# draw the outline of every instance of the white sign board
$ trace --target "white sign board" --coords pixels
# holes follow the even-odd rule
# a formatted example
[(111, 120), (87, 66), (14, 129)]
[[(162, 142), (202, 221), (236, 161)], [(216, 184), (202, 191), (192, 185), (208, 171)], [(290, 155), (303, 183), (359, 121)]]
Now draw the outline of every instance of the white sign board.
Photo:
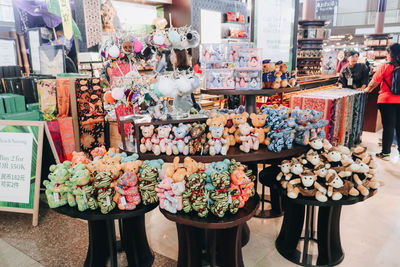
[(0, 66), (17, 66), (18, 64), (17, 60), (16, 47), (16, 41), (12, 39), (0, 39)]
[(206, 10), (202, 9), (201, 12), (201, 43), (220, 43), (221, 41), (221, 13), (216, 11)]
[(256, 40), (257, 48), (263, 48), (263, 59), (270, 59), (273, 61), (277, 61), (281, 60), (284, 62), (289, 62), (290, 56), (291, 39), (294, 16), (294, 6), (292, 0), (258, 0), (256, 4)]
[(0, 154), (0, 201), (20, 203), (29, 203), (32, 159), (32, 149), (33, 137), (33, 133), (20, 133), (0, 132), (0, 145), (1, 149)]

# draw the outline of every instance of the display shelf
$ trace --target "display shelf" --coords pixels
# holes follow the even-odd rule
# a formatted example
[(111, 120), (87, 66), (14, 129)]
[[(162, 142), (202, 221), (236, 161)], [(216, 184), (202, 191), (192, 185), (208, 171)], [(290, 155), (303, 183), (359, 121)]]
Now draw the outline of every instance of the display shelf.
[[(266, 146), (260, 146), (259, 150), (253, 151), (246, 153), (240, 150), (239, 147), (230, 147), (226, 155), (217, 155), (213, 156), (209, 155), (187, 155), (195, 160), (201, 162), (205, 163), (209, 163), (217, 161), (221, 161), (225, 159), (234, 159), (240, 162), (260, 162), (271, 160), (289, 157), (302, 154), (307, 151), (307, 147), (301, 146), (294, 146), (294, 148), (286, 150), (282, 150), (281, 152), (275, 152), (269, 151)], [(172, 162), (175, 156), (185, 156), (181, 154), (177, 155), (170, 155), (162, 154), (157, 156), (150, 152), (146, 153), (139, 153), (139, 158), (142, 160), (162, 159), (166, 162)], [(131, 151), (123, 151), (129, 154), (131, 154)]]
[(313, 59), (318, 60), (319, 58), (319, 60), (323, 57), (297, 57), (297, 59)]
[(248, 40), (251, 38), (247, 37), (222, 37), (222, 39), (227, 40)]
[(317, 42), (315, 41), (321, 42), (325, 40), (324, 38), (299, 38), (298, 41), (303, 42), (312, 41)]
[(233, 21), (224, 21), (226, 22), (222, 22), (221, 24), (226, 25), (232, 24), (233, 25), (249, 25), (250, 23), (243, 22)]
[(278, 94), (298, 91), (301, 89), (298, 87), (286, 87), (288, 88), (270, 89), (250, 90), (239, 90), (219, 89), (214, 89), (206, 90), (202, 89), (201, 92), (206, 94), (215, 95), (251, 95), (255, 96), (259, 95), (266, 96), (272, 96)]

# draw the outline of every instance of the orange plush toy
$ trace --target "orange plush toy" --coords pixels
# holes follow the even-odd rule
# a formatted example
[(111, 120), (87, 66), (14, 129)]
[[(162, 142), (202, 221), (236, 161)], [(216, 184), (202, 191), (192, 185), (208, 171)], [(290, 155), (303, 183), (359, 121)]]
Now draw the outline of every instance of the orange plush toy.
[(238, 199), (240, 203), (239, 207), (242, 208), (245, 204), (245, 203), (249, 198), (251, 194), (254, 184), (249, 177), (245, 174), (243, 166), (239, 166), (237, 169), (232, 172), (231, 177), (231, 182), (230, 191), (237, 190), (241, 193), (233, 196), (232, 195), (232, 200), (237, 199)]
[(255, 128), (254, 133), (255, 133), (259, 134), (257, 135), (260, 144), (264, 144), (266, 145), (268, 144), (265, 138), (265, 135), (268, 131), (269, 133), (269, 127), (267, 128), (264, 127), (266, 122), (267, 114), (258, 114), (252, 113), (250, 116), (251, 121), (254, 128)]
[(249, 114), (246, 112), (245, 112), (241, 114), (230, 114), (230, 119), (232, 119), (233, 126), (229, 129), (229, 142), (231, 146), (233, 146), (237, 143), (241, 143), (240, 138), (241, 135), (239, 129), (239, 125), (246, 123), (247, 123), (247, 119), (249, 118)]
[(88, 164), (90, 161), (84, 153), (85, 152), (78, 152), (74, 151), (72, 154), (72, 160), (71, 158), (72, 166), (74, 166), (80, 162), (84, 164)]

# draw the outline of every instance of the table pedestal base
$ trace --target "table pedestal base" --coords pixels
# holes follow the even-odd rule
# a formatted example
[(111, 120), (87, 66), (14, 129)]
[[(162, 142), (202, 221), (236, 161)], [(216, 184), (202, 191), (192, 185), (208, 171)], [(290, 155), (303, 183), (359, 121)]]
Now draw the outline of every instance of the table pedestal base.
[[(295, 204), (290, 201), (286, 201), (284, 218), (281, 230), (275, 244), (279, 253), (291, 262), (304, 266), (333, 266), (339, 264), (344, 258), (344, 254), (341, 246), (340, 237), (340, 221), (341, 205), (336, 206), (318, 207), (318, 219), (316, 232), (315, 229), (316, 206)], [(313, 255), (309, 252), (309, 248), (312, 242), (316, 242), (318, 247), (318, 255)], [(300, 236), (303, 230), (304, 216), (306, 217), (304, 229), (304, 237)], [(303, 240), (302, 245), (299, 250), (297, 248), (300, 240)]]
[[(177, 223), (178, 237), (179, 242), (178, 267), (193, 267), (202, 266), (203, 263), (207, 263), (212, 267), (217, 266), (228, 267), (240, 267), (244, 266), (242, 256), (242, 246), (246, 238), (248, 240), (243, 233), (245, 230), (245, 223), (231, 228), (223, 229), (203, 229)], [(203, 248), (202, 243), (205, 247), (205, 253), (202, 252)]]
[[(117, 245), (116, 241), (114, 220), (97, 220), (93, 221), (88, 221), (89, 231), (89, 245), (84, 267), (91, 267), (106, 266), (109, 257), (111, 261), (111, 266), (118, 266), (117, 259)], [(140, 216), (123, 219), (121, 221), (122, 234), (121, 247), (126, 254), (129, 266), (146, 267), (150, 267), (154, 260), (154, 256), (148, 244), (145, 227), (145, 220), (144, 215)]]

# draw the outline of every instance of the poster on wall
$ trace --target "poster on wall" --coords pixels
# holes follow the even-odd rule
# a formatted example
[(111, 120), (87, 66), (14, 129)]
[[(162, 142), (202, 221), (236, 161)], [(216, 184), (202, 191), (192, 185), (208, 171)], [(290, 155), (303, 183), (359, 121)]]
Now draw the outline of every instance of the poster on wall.
[(15, 39), (7, 38), (0, 38), (0, 66), (18, 66), (17, 50), (16, 41)]
[(270, 59), (273, 61), (277, 61), (281, 60), (284, 62), (290, 62), (290, 54), (294, 16), (294, 5), (293, 0), (282, 0), (278, 1), (274, 0), (258, 0), (256, 3), (256, 43), (258, 48), (263, 48), (263, 59)]
[(32, 223), (35, 227), (38, 223), (39, 195), (41, 171), (42, 155), (44, 132), (44, 123), (31, 121), (0, 121), (0, 147), (2, 148), (0, 152), (0, 211), (27, 213), (33, 214), (33, 221)]
[(337, 53), (338, 52), (334, 51), (323, 52), (323, 67), (322, 74), (330, 75), (334, 74), (332, 75), (336, 74), (337, 58)]

